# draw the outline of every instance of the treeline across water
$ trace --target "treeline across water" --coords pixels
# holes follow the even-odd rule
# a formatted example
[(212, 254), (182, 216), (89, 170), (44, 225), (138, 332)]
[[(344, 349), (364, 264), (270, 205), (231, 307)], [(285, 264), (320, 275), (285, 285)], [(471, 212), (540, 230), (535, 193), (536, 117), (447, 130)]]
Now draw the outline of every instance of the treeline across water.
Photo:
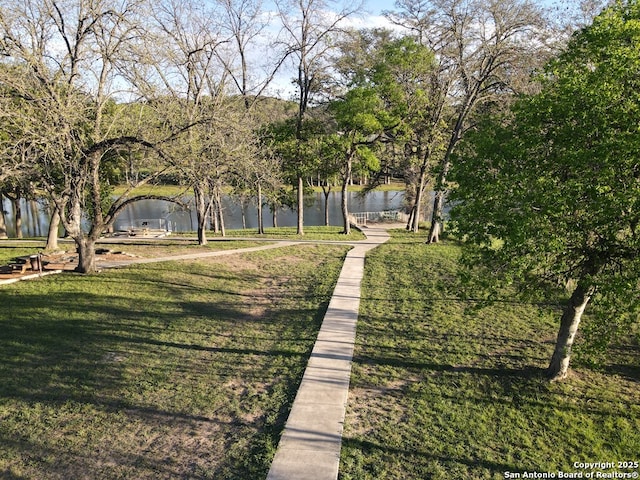
[[(193, 196), (182, 198), (182, 203), (178, 204), (162, 200), (141, 200), (130, 205), (119, 215), (114, 224), (113, 231), (126, 230), (131, 227), (140, 227), (145, 222), (154, 228), (159, 228), (174, 232), (194, 232), (197, 228), (197, 220), (193, 207)], [(5, 235), (10, 238), (27, 237), (42, 237), (47, 235), (51, 216), (50, 209), (45, 201), (33, 199), (21, 199), (19, 205), (20, 218), (17, 223), (15, 204), (4, 197), (2, 201)], [(348, 192), (348, 199), (352, 212), (375, 212), (395, 210), (405, 210), (403, 191), (386, 190), (382, 191), (375, 190), (364, 194), (352, 191)], [(257, 209), (254, 203), (241, 200), (239, 197), (225, 196), (223, 200), (225, 223), (229, 229), (250, 229), (257, 228)], [(325, 225), (325, 195), (319, 191), (306, 196), (305, 223), (311, 226)], [(294, 209), (283, 207), (274, 213), (266, 206), (262, 212), (264, 225), (288, 227), (296, 225), (296, 213)], [(329, 192), (328, 199), (329, 225), (341, 225), (342, 219), (340, 209), (340, 192)], [(21, 236), (16, 233), (16, 223), (21, 225)], [(212, 221), (207, 226), (212, 228)], [(61, 227), (60, 234), (64, 233)]]

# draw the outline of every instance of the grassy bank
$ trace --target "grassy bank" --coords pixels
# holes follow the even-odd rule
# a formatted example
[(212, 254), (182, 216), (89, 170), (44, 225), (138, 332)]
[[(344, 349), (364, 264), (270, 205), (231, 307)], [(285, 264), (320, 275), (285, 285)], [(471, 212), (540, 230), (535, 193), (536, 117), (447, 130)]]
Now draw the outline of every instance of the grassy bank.
[[(564, 383), (549, 384), (541, 376), (549, 361), (555, 337), (559, 311), (551, 306), (545, 308), (512, 301), (477, 310), (474, 302), (463, 298), (454, 278), (459, 249), (453, 244), (425, 246), (422, 239), (399, 232), (391, 242), (378, 248), (368, 256), (341, 462), (341, 479), (507, 479), (506, 472), (591, 472), (574, 466), (574, 462), (600, 462), (639, 461), (640, 444), (640, 352), (637, 344), (616, 346), (602, 371), (593, 371), (575, 361), (573, 375)], [(615, 469), (628, 474), (637, 469)]]
[[(160, 195), (170, 197), (189, 195), (193, 195), (193, 191), (191, 188), (177, 185), (144, 185), (134, 190), (132, 194), (139, 195)], [(396, 183), (381, 185), (375, 188), (376, 191), (403, 191), (405, 187), (403, 183), (397, 182)], [(355, 191), (359, 192), (364, 190), (367, 186), (352, 185), (348, 187), (348, 191)], [(118, 186), (114, 188), (114, 195), (121, 195), (126, 191), (126, 186)], [(333, 186), (331, 192), (339, 193), (341, 188), (340, 186)], [(313, 192), (323, 192), (322, 187), (312, 187)]]
[[(344, 227), (332, 226), (308, 226), (304, 228), (304, 235), (297, 235), (297, 227), (286, 227), (270, 228), (268, 227), (264, 229), (264, 235), (258, 235), (255, 229), (231, 230), (226, 231), (226, 235), (231, 238), (239, 238), (244, 237), (264, 239), (300, 240), (313, 241), (317, 240), (324, 241), (357, 241), (366, 239), (366, 236), (356, 228), (352, 228), (349, 236), (342, 233)], [(219, 238), (216, 235), (211, 238)]]
[(264, 478), (314, 340), (347, 247), (303, 245), (260, 252), (195, 261), (144, 265), (88, 276), (66, 274), (0, 287), (0, 478), (13, 479), (235, 479)]

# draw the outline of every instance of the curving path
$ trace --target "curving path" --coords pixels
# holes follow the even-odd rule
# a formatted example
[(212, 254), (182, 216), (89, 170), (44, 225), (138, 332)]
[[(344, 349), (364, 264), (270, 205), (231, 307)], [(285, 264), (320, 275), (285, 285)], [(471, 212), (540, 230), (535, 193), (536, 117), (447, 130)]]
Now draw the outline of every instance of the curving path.
[(343, 424), (345, 416), (360, 299), (360, 287), (364, 272), (364, 262), (366, 252), (387, 241), (390, 237), (382, 226), (366, 228), (367, 240), (356, 244), (348, 253), (320, 330), (268, 475), (267, 480), (336, 480), (338, 475)]

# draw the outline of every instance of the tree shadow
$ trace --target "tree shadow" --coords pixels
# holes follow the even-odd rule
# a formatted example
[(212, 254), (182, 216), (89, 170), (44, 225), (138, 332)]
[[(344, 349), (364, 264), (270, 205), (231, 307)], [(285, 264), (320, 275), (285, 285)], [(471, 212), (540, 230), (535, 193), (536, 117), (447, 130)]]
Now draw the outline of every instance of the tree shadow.
[[(398, 448), (368, 440), (345, 437), (342, 441), (343, 448), (347, 450), (352, 449), (360, 450), (367, 455), (373, 455), (380, 453), (386, 456), (405, 458), (412, 458), (419, 457), (419, 461), (424, 463), (432, 461), (445, 466), (451, 466), (457, 464), (461, 464), (473, 468), (483, 468), (490, 471), (503, 473), (510, 471), (518, 471), (519, 467), (511, 464), (495, 462), (487, 460), (466, 458), (462, 457), (438, 455), (424, 450), (419, 447), (408, 449)], [(426, 480), (430, 478), (435, 478), (433, 474), (429, 475), (427, 472), (427, 476), (419, 477)], [(411, 463), (417, 463), (414, 459)], [(407, 463), (411, 462), (407, 459)]]
[[(210, 272), (212, 288), (203, 287), (204, 277), (190, 281), (175, 281), (154, 276), (158, 270), (148, 269), (141, 272), (104, 273), (92, 278), (88, 283), (101, 282), (101, 287), (91, 292), (83, 288), (83, 277), (53, 279), (45, 295), (39, 286), (25, 285), (0, 291), (0, 401), (23, 406), (26, 413), (39, 404), (46, 410), (72, 405), (88, 405), (90, 410), (131, 419), (131, 424), (163, 429), (184, 429), (193, 424), (217, 424), (229, 458), (208, 454), (206, 462), (209, 473), (185, 472), (181, 466), (162, 465), (151, 451), (119, 452), (116, 445), (101, 445), (99, 453), (64, 452), (60, 440), (73, 433), (67, 429), (56, 433), (56, 441), (33, 444), (21, 437), (7, 433), (0, 436), (0, 451), (10, 447), (18, 457), (22, 455), (43, 467), (47, 458), (60, 458), (56, 468), (60, 477), (72, 477), (74, 465), (90, 469), (114, 461), (128, 467), (134, 476), (139, 464), (144, 478), (212, 478), (219, 469), (242, 471), (268, 469), (264, 444), (275, 443), (287, 417), (328, 300), (309, 299), (320, 308), (296, 307), (294, 299), (281, 306), (266, 291), (263, 298), (225, 288), (221, 273)], [(261, 398), (257, 413), (243, 412), (241, 407), (221, 407), (221, 412), (175, 404), (164, 399), (161, 407), (153, 402), (154, 381), (166, 382), (165, 378), (176, 378), (176, 388), (203, 389), (201, 395), (237, 385), (239, 398)], [(139, 301), (118, 286), (124, 280), (143, 289), (145, 282), (153, 283), (160, 294), (150, 301)], [(247, 305), (258, 300), (269, 307), (259, 316), (247, 312)], [(266, 275), (257, 271), (255, 277), (244, 272), (240, 280), (248, 284), (259, 283)], [(183, 457), (202, 455), (195, 445), (184, 449)], [(10, 409), (7, 415), (15, 417), (22, 413)], [(147, 469), (157, 472), (157, 477), (148, 477)], [(4, 478), (14, 474), (8, 470), (0, 474)], [(298, 290), (301, 297), (313, 289)]]

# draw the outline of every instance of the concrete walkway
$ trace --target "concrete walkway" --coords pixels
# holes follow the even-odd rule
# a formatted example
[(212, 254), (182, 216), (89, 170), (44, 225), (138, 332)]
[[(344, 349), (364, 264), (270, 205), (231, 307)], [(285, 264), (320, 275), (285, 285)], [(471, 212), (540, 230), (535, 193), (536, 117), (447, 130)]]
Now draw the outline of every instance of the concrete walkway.
[(168, 261), (189, 260), (238, 254), (239, 253), (246, 253), (285, 247), (297, 244), (295, 241), (285, 241), (261, 246), (242, 248), (238, 249), (220, 250), (208, 252), (199, 252), (191, 254), (175, 255), (162, 257), (142, 258), (134, 258), (130, 260), (106, 261), (100, 263), (100, 268), (115, 268), (127, 266), (135, 264), (143, 264), (156, 263)]
[(347, 255), (322, 325), (274, 458), (267, 480), (337, 480), (343, 425), (345, 416), (360, 299), (360, 287), (364, 272), (364, 262), (366, 252), (387, 241), (389, 237), (384, 227), (363, 228), (368, 240), (356, 244)]

